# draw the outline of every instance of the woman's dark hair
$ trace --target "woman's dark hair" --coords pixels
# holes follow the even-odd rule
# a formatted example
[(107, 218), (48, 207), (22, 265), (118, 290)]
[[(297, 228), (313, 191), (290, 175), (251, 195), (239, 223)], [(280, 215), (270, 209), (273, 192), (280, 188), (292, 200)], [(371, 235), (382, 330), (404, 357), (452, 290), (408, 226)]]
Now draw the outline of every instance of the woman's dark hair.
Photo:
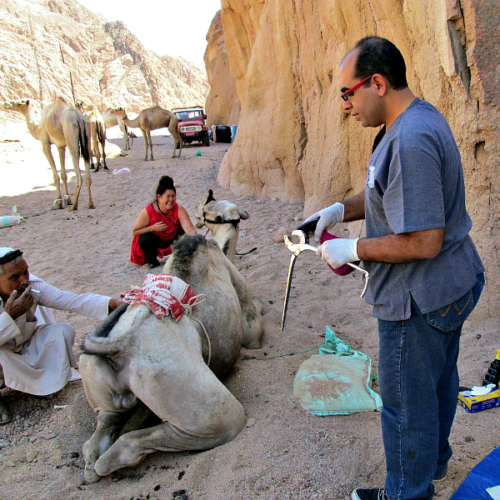
[(354, 50), (358, 51), (355, 67), (354, 79), (363, 79), (376, 73), (383, 75), (394, 90), (402, 90), (408, 86), (406, 76), (406, 67), (404, 59), (400, 51), (393, 43), (386, 39), (375, 36), (370, 36), (362, 39), (357, 42)]
[(167, 190), (173, 190), (175, 194), (176, 193), (176, 189), (174, 185), (174, 182), (172, 178), (168, 176), (162, 176), (159, 181), (158, 185), (156, 189), (156, 195), (163, 195), (166, 191)]

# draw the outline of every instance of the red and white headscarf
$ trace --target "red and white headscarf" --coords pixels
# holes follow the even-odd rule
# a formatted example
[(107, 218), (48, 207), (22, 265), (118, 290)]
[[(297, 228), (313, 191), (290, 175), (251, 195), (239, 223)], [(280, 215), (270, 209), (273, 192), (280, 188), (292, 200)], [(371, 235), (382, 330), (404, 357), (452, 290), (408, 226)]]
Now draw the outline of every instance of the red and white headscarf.
[(153, 314), (160, 319), (170, 314), (178, 321), (182, 318), (185, 308), (189, 308), (195, 305), (199, 299), (189, 286), (182, 280), (174, 276), (166, 274), (147, 274), (144, 279), (142, 288), (136, 288), (128, 291), (121, 294), (121, 298), (125, 303), (132, 304), (143, 304), (149, 307)]

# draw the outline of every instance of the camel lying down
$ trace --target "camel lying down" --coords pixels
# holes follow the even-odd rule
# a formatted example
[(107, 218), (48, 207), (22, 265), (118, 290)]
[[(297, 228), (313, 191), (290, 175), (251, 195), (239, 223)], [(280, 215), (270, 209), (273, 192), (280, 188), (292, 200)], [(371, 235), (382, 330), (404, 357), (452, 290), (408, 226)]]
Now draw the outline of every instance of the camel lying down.
[[(122, 305), (86, 338), (83, 345), (85, 354), (80, 357), (80, 369), (87, 398), (97, 415), (97, 427), (93, 435), (84, 445), (85, 480), (94, 482), (120, 468), (137, 465), (147, 454), (159, 451), (205, 450), (232, 440), (242, 429), (245, 422), (244, 410), (236, 399), (217, 378), (227, 372), (238, 358), (241, 346), (259, 348), (263, 330), (262, 307), (252, 299), (245, 281), (215, 242), (199, 236), (183, 236), (175, 246), (163, 272), (176, 276), (190, 285), (194, 293), (207, 295), (206, 300), (193, 306), (192, 315), (186, 314), (178, 321), (169, 316), (159, 320), (146, 305)], [(160, 424), (145, 428), (138, 414), (142, 410), (149, 410), (160, 419)], [(137, 420), (134, 424), (130, 417), (134, 413)], [(210, 349), (210, 362), (206, 364)], [(205, 334), (199, 322), (206, 328)], [(210, 348), (206, 336), (210, 339)]]

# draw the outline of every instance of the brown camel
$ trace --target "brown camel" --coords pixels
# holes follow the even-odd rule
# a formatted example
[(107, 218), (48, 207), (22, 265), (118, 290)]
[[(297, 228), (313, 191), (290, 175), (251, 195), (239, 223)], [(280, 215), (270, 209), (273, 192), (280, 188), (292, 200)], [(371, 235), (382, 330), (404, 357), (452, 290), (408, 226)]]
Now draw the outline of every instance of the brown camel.
[[(94, 106), (85, 104), (80, 100), (75, 102), (75, 107), (89, 120), (92, 140), (92, 153), (96, 160), (96, 164), (95, 171), (97, 172), (101, 165), (101, 157), (104, 170), (108, 170), (106, 163), (106, 154), (105, 150), (106, 136), (106, 130), (104, 120), (101, 114)], [(92, 165), (91, 168), (95, 168)]]
[(122, 108), (118, 108), (114, 110), (118, 117), (120, 117), (125, 125), (132, 128), (140, 128), (144, 137), (146, 150), (145, 161), (148, 161), (148, 151), (150, 151), (150, 159), (154, 161), (153, 152), (153, 146), (151, 138), (151, 130), (161, 129), (159, 128), (167, 127), (175, 142), (174, 149), (172, 157), (175, 157), (175, 150), (179, 144), (179, 158), (181, 154), (183, 143), (178, 130), (178, 119), (173, 113), (158, 106), (142, 110), (134, 120), (130, 120), (127, 116), (126, 111)]
[(63, 200), (61, 195), (60, 180), (51, 151), (51, 144), (56, 145), (59, 153), (62, 180), (65, 192), (64, 201), (65, 205), (71, 205), (71, 200), (68, 192), (67, 177), (65, 167), (65, 151), (68, 146), (77, 180), (74, 201), (69, 211), (77, 210), (79, 196), (82, 185), (82, 176), (79, 166), (79, 160), (80, 154), (84, 161), (86, 173), (86, 182), (88, 193), (88, 208), (95, 208), (91, 195), (91, 178), (90, 174), (91, 144), (90, 125), (87, 119), (76, 109), (68, 105), (62, 97), (57, 97), (53, 103), (44, 108), (40, 121), (37, 122), (35, 106), (30, 105), (30, 100), (11, 101), (3, 103), (2, 106), (5, 110), (16, 111), (24, 115), (27, 123), (28, 129), (32, 136), (41, 142), (44, 153), (51, 167), (58, 198), (54, 202), (53, 209), (63, 208)]
[(125, 138), (125, 151), (130, 151), (134, 136), (130, 131), (129, 133), (127, 126), (123, 122), (120, 117), (116, 114), (112, 108), (107, 108), (102, 114), (102, 115), (106, 129), (113, 127), (118, 125)]

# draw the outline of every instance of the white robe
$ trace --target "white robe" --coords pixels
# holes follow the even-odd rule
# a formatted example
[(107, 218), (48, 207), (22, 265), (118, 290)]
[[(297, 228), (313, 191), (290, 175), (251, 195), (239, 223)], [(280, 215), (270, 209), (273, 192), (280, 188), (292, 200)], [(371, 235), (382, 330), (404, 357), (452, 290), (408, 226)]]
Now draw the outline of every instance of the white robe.
[[(79, 295), (53, 287), (30, 273), (30, 283), (32, 287), (35, 304), (29, 311), (14, 321), (5, 311), (3, 302), (0, 297), (0, 366), (3, 370), (3, 378), (6, 386), (19, 391), (40, 396), (54, 393), (63, 388), (72, 377), (72, 367), (76, 366), (72, 350), (74, 331), (72, 327), (64, 323), (55, 323), (54, 318), (49, 308), (68, 311), (101, 320), (107, 316), (110, 297), (88, 293)], [(0, 388), (2, 378), (0, 369)]]

